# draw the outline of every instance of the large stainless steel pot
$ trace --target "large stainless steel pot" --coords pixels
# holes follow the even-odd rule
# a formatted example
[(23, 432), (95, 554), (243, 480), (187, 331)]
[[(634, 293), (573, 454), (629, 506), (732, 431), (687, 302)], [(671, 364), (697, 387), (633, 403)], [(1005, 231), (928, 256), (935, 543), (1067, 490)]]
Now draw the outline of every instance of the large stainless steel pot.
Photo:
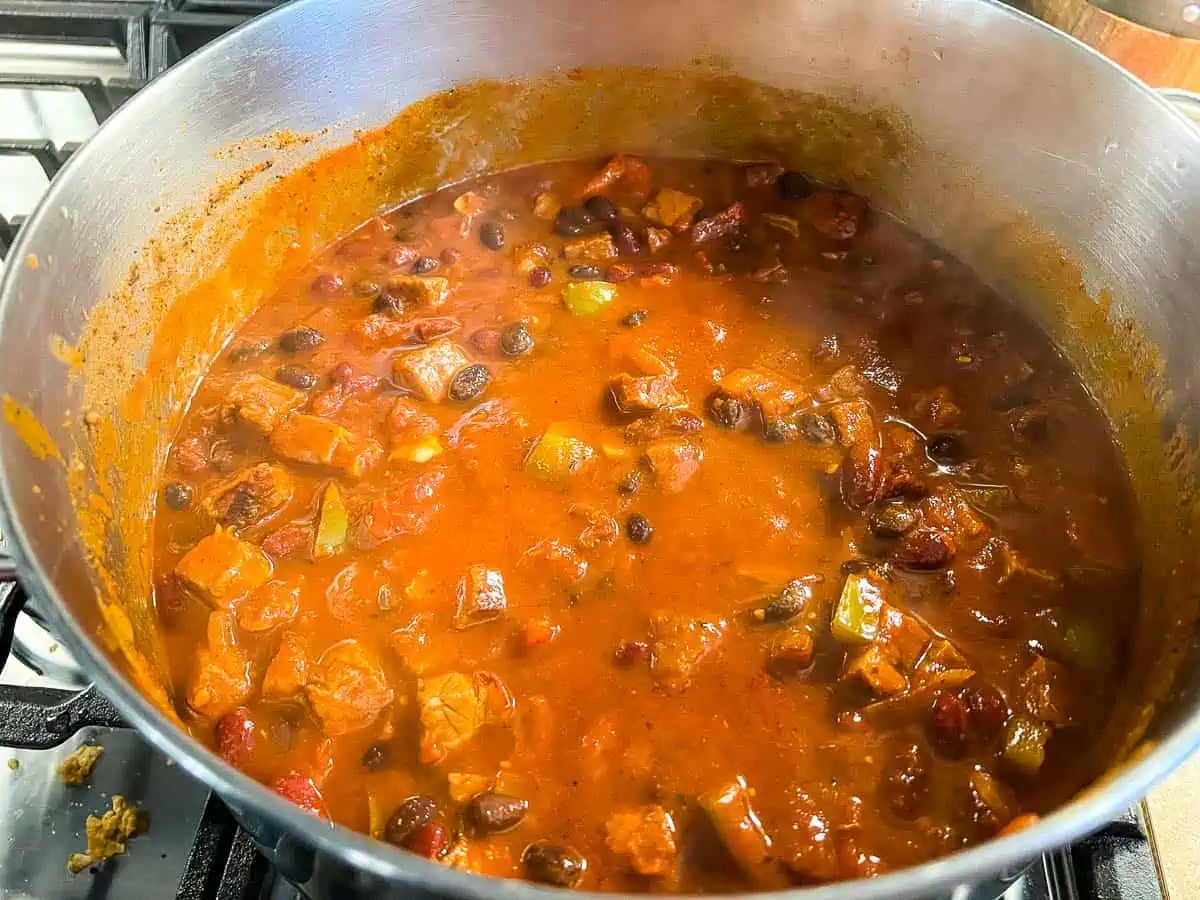
[[(439, 90), (481, 78), (525, 78), (577, 66), (663, 66), (706, 75), (658, 79), (649, 99), (631, 86), (642, 76), (604, 77), (585, 104), (576, 77), (533, 92), (498, 93), (490, 116), (470, 106), (441, 117), (405, 149), (374, 161), (393, 179), (372, 202), (400, 197), (477, 169), (549, 152), (598, 153), (637, 143), (676, 152), (749, 153), (764, 149), (846, 181), (960, 254), (1046, 326), (1087, 377), (1129, 452), (1145, 535), (1145, 611), (1130, 678), (1131, 710), (1114, 726), (1146, 737), (1106, 781), (1034, 827), (941, 860), (864, 883), (796, 891), (815, 899), (988, 895), (1039, 852), (1077, 838), (1127, 806), (1200, 744), (1200, 666), (1192, 653), (1192, 453), (1200, 422), (1200, 135), (1155, 95), (1078, 43), (996, 3), (962, 0), (811, 0), (695, 0), (688, 4), (635, 0), (566, 4), (558, 0), (300, 0), (219, 40), (134, 97), (68, 165), (22, 233), (5, 276), (0, 313), (0, 383), (11, 428), (0, 429), (5, 521), (26, 586), (41, 600), (73, 653), (150, 741), (220, 793), (289, 879), (324, 897), (383, 896), (406, 885), (462, 896), (526, 897), (542, 891), (524, 883), (487, 881), (453, 872), (307, 816), (200, 748), (154, 703), (155, 641), (147, 600), (145, 513), (160, 448), (195, 377), (256, 296), (254, 286), (215, 281), (212, 309), (174, 305), (184, 284), (216, 273), (255, 197), (275, 179)], [(129, 400), (155, 334), (167, 320), (175, 323), (164, 352), (177, 364)], [(332, 207), (305, 218), (305, 240), (328, 239), (344, 222)], [(521, 142), (551, 105), (563, 126), (541, 149)], [(755, 80), (712, 93), (724, 72)], [(108, 468), (124, 454), (150, 460), (128, 471)], [(360, 212), (347, 192), (345, 222)], [(237, 184), (214, 193), (213, 186), (240, 173)], [(428, 164), (404, 169), (417, 149)], [(278, 262), (264, 242), (264, 270)], [(632, 104), (623, 121), (611, 104)]]

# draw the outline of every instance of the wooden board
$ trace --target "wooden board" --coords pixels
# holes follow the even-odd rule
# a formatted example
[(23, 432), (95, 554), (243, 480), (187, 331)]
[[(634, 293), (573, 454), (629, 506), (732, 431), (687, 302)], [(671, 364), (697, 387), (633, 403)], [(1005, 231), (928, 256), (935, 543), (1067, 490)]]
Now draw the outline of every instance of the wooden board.
[(1026, 4), (1031, 12), (1051, 25), (1080, 39), (1153, 86), (1179, 88), (1200, 92), (1200, 41), (1185, 39), (1142, 27), (1097, 8), (1084, 0), (1027, 0)]

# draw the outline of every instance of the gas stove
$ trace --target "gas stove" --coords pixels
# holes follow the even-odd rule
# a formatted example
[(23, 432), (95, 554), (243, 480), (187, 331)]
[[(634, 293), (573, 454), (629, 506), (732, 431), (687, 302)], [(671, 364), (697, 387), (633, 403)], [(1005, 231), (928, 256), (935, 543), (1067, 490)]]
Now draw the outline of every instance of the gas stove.
[[(0, 796), (0, 900), (99, 898), (161, 900), (294, 900), (303, 896), (274, 872), (219, 799), (126, 727), (44, 626), (35, 605), (27, 602), (17, 586), (0, 587)], [(154, 0), (150, 2), (92, 2), (88, 0), (0, 0), (0, 265), (17, 232), (60, 167), (113, 111), (155, 76), (231, 28), (280, 4), (274, 0)], [(1080, 843), (1044, 856), (1005, 894), (1005, 900), (1161, 900), (1164, 896), (1153, 846), (1140, 806)], [(68, 855), (85, 848), (85, 819), (106, 809), (118, 793), (137, 804), (148, 815), (149, 827), (129, 843), (127, 854), (72, 877), (66, 866)], [(102, 746), (105, 753), (85, 786), (66, 785), (57, 775), (57, 766), (84, 743)], [(5, 627), (13, 631), (10, 653)]]

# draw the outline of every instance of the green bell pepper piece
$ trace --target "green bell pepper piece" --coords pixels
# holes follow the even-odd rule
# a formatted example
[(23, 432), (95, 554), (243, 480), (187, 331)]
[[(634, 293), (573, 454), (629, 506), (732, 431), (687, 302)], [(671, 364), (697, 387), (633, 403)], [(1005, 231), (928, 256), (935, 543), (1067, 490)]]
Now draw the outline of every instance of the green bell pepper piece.
[(1005, 725), (1003, 757), (1007, 762), (1026, 774), (1035, 774), (1043, 764), (1045, 757), (1045, 746), (1052, 730), (1049, 725), (1023, 713), (1018, 713), (1011, 716)]
[(570, 312), (575, 315), (592, 315), (611, 302), (616, 296), (617, 290), (614, 285), (599, 281), (580, 281), (568, 283), (563, 289), (562, 294), (563, 303)]
[(340, 551), (346, 544), (349, 525), (349, 519), (346, 507), (336, 484), (330, 481), (323, 491), (320, 502), (318, 523), (314, 543), (314, 557), (318, 559), (331, 556)]
[(540, 480), (560, 484), (565, 483), (582, 469), (594, 456), (594, 450), (582, 440), (566, 432), (562, 426), (552, 424), (529, 453), (525, 462), (525, 473)]
[(854, 573), (848, 576), (835, 609), (831, 625), (831, 630), (834, 638), (844, 645), (859, 646), (872, 642), (878, 634), (883, 606), (883, 591), (866, 573)]

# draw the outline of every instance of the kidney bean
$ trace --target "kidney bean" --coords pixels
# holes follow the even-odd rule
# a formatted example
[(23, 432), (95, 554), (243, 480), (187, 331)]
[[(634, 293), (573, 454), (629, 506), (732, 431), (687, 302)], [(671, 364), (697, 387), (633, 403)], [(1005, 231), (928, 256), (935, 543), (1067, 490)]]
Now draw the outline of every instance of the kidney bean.
[(411, 271), (413, 275), (423, 275), (431, 273), (437, 269), (439, 265), (439, 259), (429, 256), (421, 256), (413, 263)]
[(394, 812), (385, 826), (384, 835), (387, 841), (397, 846), (410, 848), (412, 839), (438, 814), (438, 805), (435, 799), (426, 795), (415, 795), (405, 800)]
[(736, 201), (725, 209), (710, 217), (702, 219), (695, 224), (692, 229), (692, 241), (696, 244), (702, 244), (727, 235), (735, 231), (746, 221), (747, 215), (745, 206), (742, 201)]
[(319, 790), (310, 778), (292, 770), (286, 775), (276, 779), (272, 784), (272, 789), (295, 805), (310, 813), (328, 819), (328, 813)]
[(473, 400), (482, 395), (487, 388), (491, 380), (491, 376), (486, 366), (477, 363), (464, 367), (455, 374), (448, 389), (448, 396), (451, 400), (462, 402)]
[(647, 543), (653, 535), (654, 529), (647, 517), (639, 513), (634, 513), (626, 520), (626, 533), (629, 540), (633, 543), (638, 545)]
[(475, 796), (467, 803), (466, 814), (476, 833), (483, 835), (500, 834), (515, 828), (523, 820), (528, 809), (528, 801), (502, 793), (489, 791)]
[(281, 383), (299, 390), (310, 390), (318, 384), (318, 377), (309, 369), (300, 365), (288, 365), (278, 369), (274, 378)]
[(616, 222), (611, 225), (610, 230), (615, 244), (621, 256), (633, 256), (640, 255), (643, 251), (642, 243), (635, 230), (628, 223)]
[(546, 841), (537, 841), (527, 846), (522, 854), (521, 860), (526, 876), (531, 880), (560, 887), (573, 887), (577, 885), (585, 873), (587, 866), (585, 858), (571, 847)]
[(965, 748), (968, 734), (968, 706), (957, 696), (948, 692), (940, 692), (935, 698), (929, 721), (930, 735), (936, 747), (947, 756), (956, 758), (961, 755)]
[(611, 222), (616, 220), (619, 214), (615, 205), (603, 196), (596, 195), (588, 198), (584, 204), (584, 210), (596, 220), (606, 222)]
[(918, 571), (927, 571), (941, 568), (948, 564), (956, 552), (954, 542), (946, 533), (930, 527), (919, 527), (907, 534), (891, 554), (891, 560), (901, 568)]
[(184, 482), (170, 482), (164, 489), (163, 493), (165, 501), (170, 508), (179, 511), (184, 511), (190, 508), (193, 498), (193, 488)]
[(378, 294), (373, 305), (375, 311), (386, 315), (392, 318), (402, 318), (406, 311), (406, 303), (401, 295), (385, 289)]
[(328, 298), (334, 296), (340, 292), (343, 286), (343, 280), (341, 276), (333, 273), (323, 273), (315, 278), (310, 287), (310, 291), (313, 296), (320, 298)]
[(440, 822), (433, 821), (428, 823), (412, 835), (409, 841), (408, 849), (415, 854), (430, 859), (436, 859), (442, 855), (448, 843), (448, 837), (445, 825)]
[(538, 266), (531, 269), (528, 276), (528, 281), (531, 287), (536, 288), (544, 287), (550, 283), (552, 279), (552, 274), (550, 269), (542, 266)]
[(969, 723), (971, 732), (983, 740), (990, 740), (1000, 733), (1009, 715), (1009, 707), (1000, 692), (990, 685), (983, 684), (964, 689), (963, 696), (969, 715)]
[(506, 356), (521, 356), (531, 352), (534, 347), (534, 339), (526, 325), (520, 321), (506, 326), (500, 332), (500, 349)]
[(325, 339), (321, 333), (309, 326), (301, 325), (283, 332), (279, 339), (279, 348), (288, 353), (295, 353), (308, 351), (314, 349), (324, 343)]
[(397, 244), (389, 248), (384, 256), (384, 263), (390, 267), (399, 269), (408, 267), (415, 263), (421, 255), (414, 247)]
[(229, 361), (234, 364), (242, 364), (260, 358), (270, 351), (271, 345), (266, 341), (255, 341), (257, 342), (239, 344), (230, 349), (228, 356)]
[(599, 232), (605, 230), (606, 222), (597, 219), (583, 207), (574, 207), (566, 206), (559, 210), (555, 218), (554, 229), (555, 233), (563, 237), (575, 237)]
[(243, 769), (250, 760), (256, 747), (256, 728), (248, 709), (240, 707), (218, 719), (216, 727), (217, 752), (222, 759), (236, 768)]
[(637, 662), (648, 660), (651, 654), (650, 645), (644, 641), (621, 641), (614, 650), (613, 657), (614, 661), (617, 665), (625, 667), (630, 666)]
[(480, 225), (479, 232), (479, 238), (484, 247), (493, 251), (498, 251), (503, 248), (505, 241), (505, 232), (503, 226), (495, 222), (485, 222)]

